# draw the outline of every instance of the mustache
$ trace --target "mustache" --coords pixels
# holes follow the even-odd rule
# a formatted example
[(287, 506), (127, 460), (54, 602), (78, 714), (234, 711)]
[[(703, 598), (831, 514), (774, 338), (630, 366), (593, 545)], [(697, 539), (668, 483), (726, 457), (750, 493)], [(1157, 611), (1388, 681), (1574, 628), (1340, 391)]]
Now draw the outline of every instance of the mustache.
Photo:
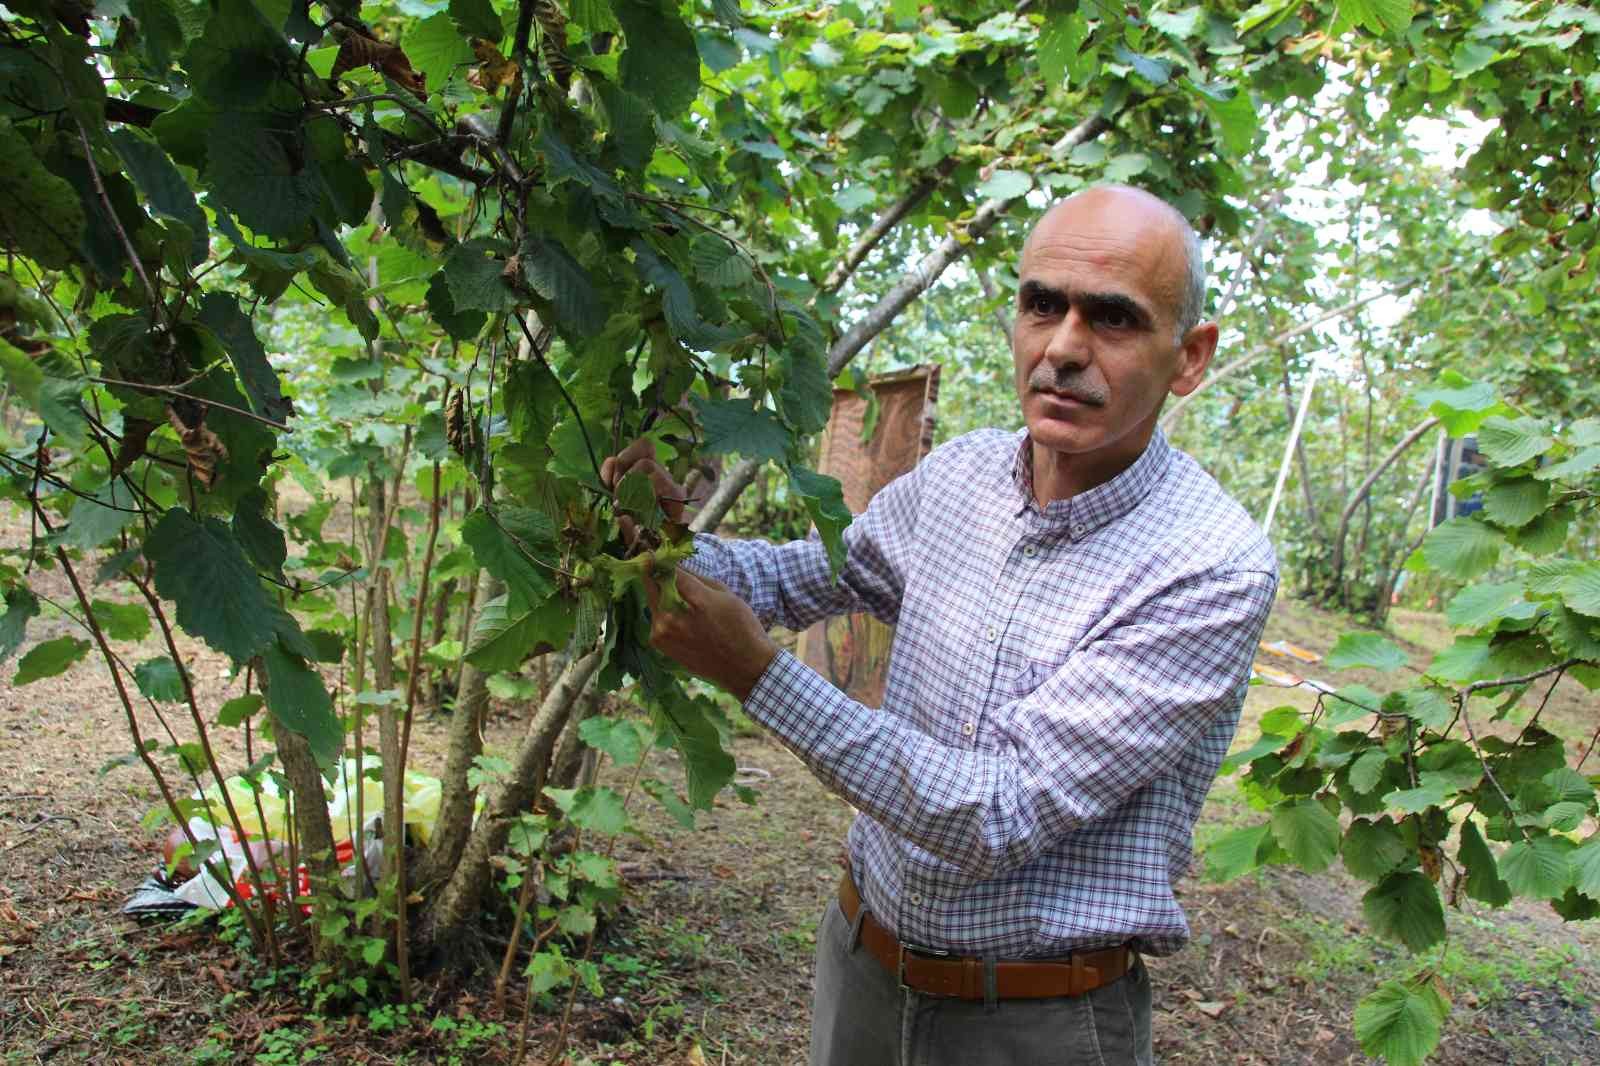
[(1027, 382), (1029, 390), (1059, 394), (1089, 405), (1104, 406), (1107, 401), (1106, 389), (1085, 380), (1082, 370), (1068, 370), (1061, 373), (1046, 363), (1041, 362), (1030, 372)]

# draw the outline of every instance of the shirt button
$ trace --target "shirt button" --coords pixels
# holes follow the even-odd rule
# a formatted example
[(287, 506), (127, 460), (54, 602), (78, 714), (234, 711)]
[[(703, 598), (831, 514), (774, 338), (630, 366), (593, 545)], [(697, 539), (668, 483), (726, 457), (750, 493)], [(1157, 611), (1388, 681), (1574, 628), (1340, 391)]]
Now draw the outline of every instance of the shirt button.
[(998, 631), (996, 627), (991, 625), (985, 630), (985, 639), (990, 642), (997, 640), (998, 635)]
[(1075, 537), (1081, 537), (1087, 532), (1087, 527), (1082, 523), (1073, 525), (1072, 532)]
[(920, 893), (912, 893), (908, 898), (910, 903), (914, 906), (922, 906), (923, 899)]
[(975, 724), (971, 721), (967, 721), (962, 725), (961, 730), (964, 735), (971, 738), (975, 732)]
[(1032, 558), (1036, 556), (1037, 552), (1037, 547), (1031, 544), (1023, 547), (1023, 555), (1028, 558)]

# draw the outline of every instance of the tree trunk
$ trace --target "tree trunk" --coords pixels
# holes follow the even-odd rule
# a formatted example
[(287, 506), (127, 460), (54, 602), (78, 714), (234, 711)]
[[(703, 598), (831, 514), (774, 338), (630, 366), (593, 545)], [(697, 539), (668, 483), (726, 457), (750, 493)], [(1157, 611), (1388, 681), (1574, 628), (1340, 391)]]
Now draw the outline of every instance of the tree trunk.
[[(1414, 545), (1407, 548), (1406, 535), (1411, 519), (1427, 490), (1432, 483), (1436, 470), (1438, 456), (1436, 448), (1426, 456), (1422, 472), (1414, 488), (1395, 539), (1404, 553), (1387, 557), (1378, 572), (1376, 598), (1372, 619), (1381, 625), (1384, 621), (1390, 608), (1395, 584), (1404, 561), (1421, 541), (1420, 536)], [(1425, 522), (1422, 536), (1426, 536), (1432, 524)]]
[(1345, 545), (1352, 517), (1373, 486), (1386, 470), (1420, 438), (1439, 423), (1438, 417), (1429, 417), (1412, 429), (1372, 470), (1361, 484), (1350, 494), (1342, 513), (1334, 540), (1330, 579), (1333, 591), (1338, 592), (1343, 586), (1343, 573), (1345, 562)]
[(547, 767), (557, 740), (580, 696), (594, 675), (604, 654), (598, 648), (571, 660), (532, 719), (513, 760), (513, 767), (506, 781), (491, 798), (472, 831), (460, 859), (434, 903), (421, 932), (427, 950), (448, 957), (458, 954), (465, 946), (492, 874), (491, 859), (504, 847), (511, 828), (518, 816), (530, 809), (536, 796), (534, 785), (539, 773)]
[[(424, 888), (446, 881), (457, 864), (471, 832), (473, 811), (477, 794), (466, 782), (473, 761), (482, 751), (482, 731), (488, 706), (487, 674), (463, 660), (461, 680), (449, 729), (446, 763), (441, 778), (441, 804), (428, 852), (415, 879), (417, 885)], [(505, 592), (505, 585), (482, 571), (480, 577), (485, 601)]]
[(576, 787), (584, 765), (592, 750), (587, 748), (581, 743), (580, 728), (583, 722), (599, 712), (603, 699), (602, 695), (592, 690), (585, 691), (579, 706), (564, 729), (551, 762), (546, 784), (563, 789)]

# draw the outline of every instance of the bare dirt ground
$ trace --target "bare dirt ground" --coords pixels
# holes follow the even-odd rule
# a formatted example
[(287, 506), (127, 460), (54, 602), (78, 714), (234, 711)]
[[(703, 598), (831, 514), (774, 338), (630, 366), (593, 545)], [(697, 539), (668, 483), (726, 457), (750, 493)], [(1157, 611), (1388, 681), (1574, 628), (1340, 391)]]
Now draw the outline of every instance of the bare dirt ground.
[[(314, 1015), (293, 985), (205, 929), (134, 923), (117, 912), (130, 890), (161, 861), (155, 839), (138, 824), (157, 796), (141, 767), (96, 771), (133, 747), (105, 669), (92, 658), (53, 679), (13, 690), (9, 663), (0, 682), (0, 1063), (506, 1063), (513, 1058), (518, 1010), (496, 1015), (483, 977), (463, 988), (425, 979), (418, 1011), (333, 1016)], [(781, 748), (754, 733), (738, 739), (739, 764), (758, 768), (759, 805), (727, 799), (690, 834), (651, 807), (638, 810), (641, 832), (618, 851), (629, 886), (625, 903), (596, 945), (607, 995), (579, 997), (573, 1021), (572, 1063), (791, 1065), (805, 1059), (811, 956), (816, 920), (837, 883), (839, 847), (851, 813)], [(1272, 870), (1221, 886), (1191, 876), (1180, 888), (1196, 937), (1189, 950), (1151, 963), (1158, 996), (1155, 1029), (1158, 1057), (1169, 1065), (1365, 1063), (1351, 1033), (1351, 1010), (1394, 949), (1365, 935), (1359, 912), (1362, 886), (1337, 871), (1315, 877)], [(1600, 1062), (1600, 923), (1567, 926), (1546, 908), (1520, 904), (1505, 911), (1453, 913), (1445, 979), (1456, 1005), (1439, 1064), (1589, 1064)], [(1600, 700), (1565, 681), (1543, 716), (1552, 728), (1581, 746), (1600, 721)], [(1284, 602), (1267, 632), (1325, 653), (1341, 626), (1338, 619)], [(180, 637), (180, 648), (199, 681), (202, 706), (214, 707), (239, 690), (218, 655)], [(1217, 785), (1198, 833), (1201, 842), (1254, 818), (1229, 781)], [(1395, 620), (1420, 662), (1447, 637), (1434, 616), (1416, 614)], [(1239, 741), (1255, 739), (1254, 718), (1281, 702), (1310, 703), (1304, 692), (1256, 688), (1251, 693)], [(533, 1016), (530, 1062), (542, 1062), (556, 1031), (557, 1010), (540, 1005)], [(435, 771), (441, 761), (442, 722), (419, 723), (416, 763)], [(514, 708), (501, 706), (488, 731), (489, 748), (510, 746), (523, 724)], [(30, 642), (70, 631), (73, 623), (49, 611), (30, 626)], [(218, 729), (227, 768), (245, 766), (246, 754), (235, 731)], [(153, 639), (134, 661), (162, 653)], [(174, 717), (171, 728), (180, 739), (193, 732)]]

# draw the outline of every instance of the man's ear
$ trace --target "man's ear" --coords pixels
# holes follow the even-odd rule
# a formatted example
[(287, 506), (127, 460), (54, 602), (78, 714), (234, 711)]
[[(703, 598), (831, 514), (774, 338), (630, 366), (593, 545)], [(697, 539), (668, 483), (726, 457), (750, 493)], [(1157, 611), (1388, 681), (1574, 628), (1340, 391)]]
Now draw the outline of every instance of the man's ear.
[(1203, 322), (1192, 328), (1185, 336), (1179, 345), (1177, 370), (1169, 389), (1174, 395), (1185, 396), (1194, 391), (1202, 381), (1215, 353), (1218, 344), (1219, 330), (1216, 322)]

